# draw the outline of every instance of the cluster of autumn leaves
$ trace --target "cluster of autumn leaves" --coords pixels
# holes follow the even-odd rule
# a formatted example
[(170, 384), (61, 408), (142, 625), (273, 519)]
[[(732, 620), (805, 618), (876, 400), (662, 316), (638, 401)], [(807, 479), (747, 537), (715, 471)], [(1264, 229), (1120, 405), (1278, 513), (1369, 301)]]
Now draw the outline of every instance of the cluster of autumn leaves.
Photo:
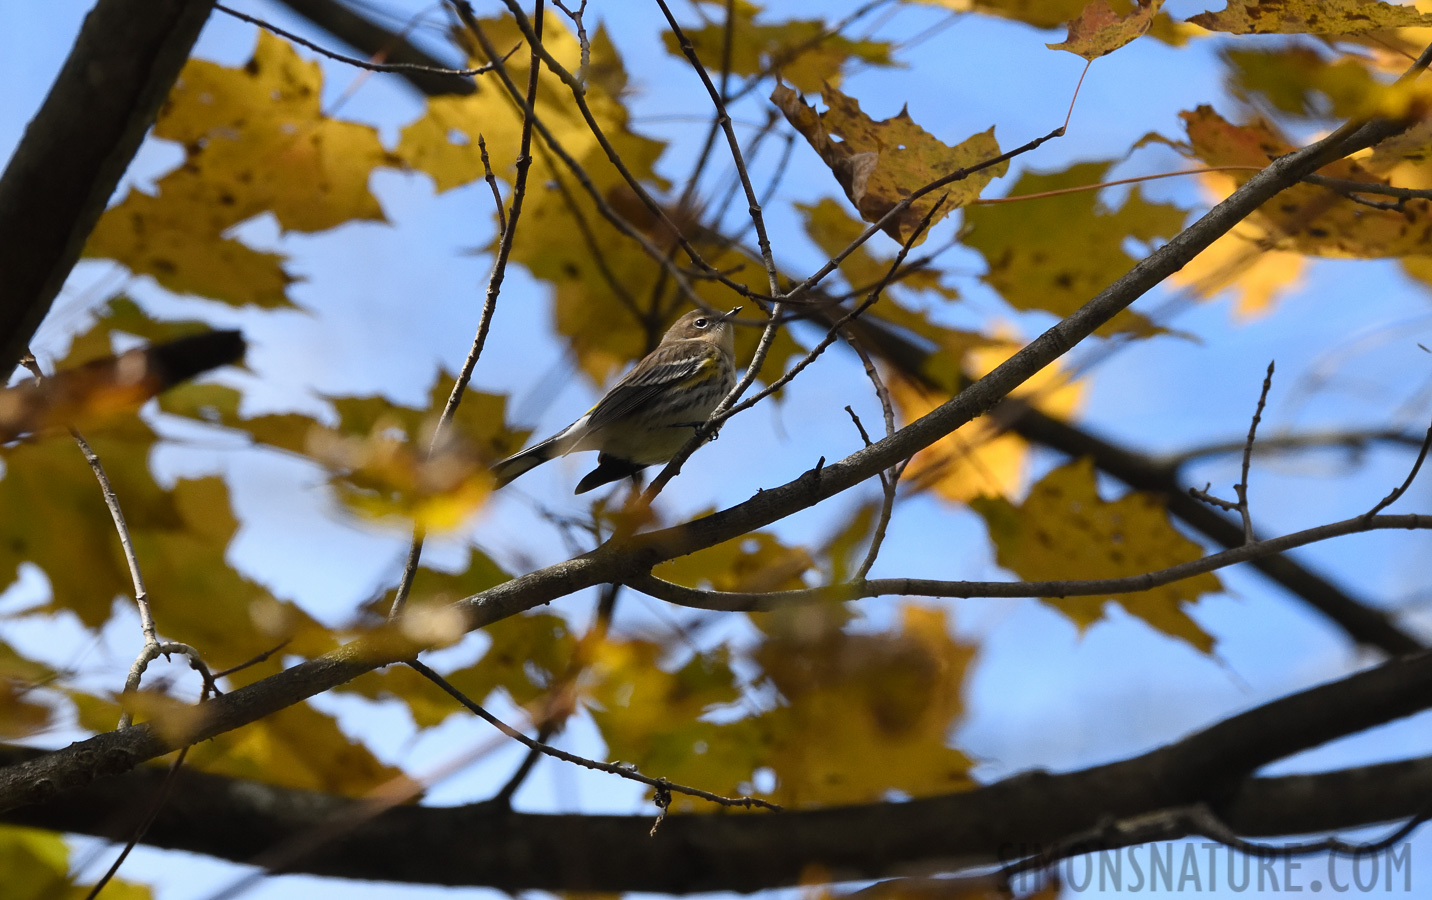
[[(947, 744), (975, 648), (951, 638), (943, 612), (911, 605), (890, 633), (859, 633), (842, 605), (756, 615), (750, 645), (673, 655), (659, 640), (611, 637), (592, 646), (552, 612), (515, 617), (486, 628), (487, 655), (447, 677), (477, 701), (498, 690), (532, 710), (589, 708), (613, 758), (719, 793), (750, 793), (757, 769), (776, 773), (772, 799), (789, 804), (838, 803), (948, 791), (968, 784), (969, 759)], [(190, 61), (159, 117), (153, 137), (181, 145), (185, 160), (147, 191), (133, 190), (104, 214), (86, 249), (170, 290), (244, 307), (289, 307), (287, 260), (232, 236), (233, 227), (266, 212), (286, 231), (313, 232), (384, 216), (368, 182), (378, 167), (426, 174), (440, 193), (492, 179), (510, 191), (521, 132), (520, 104), (489, 74), (471, 95), (433, 97), (389, 149), (374, 130), (323, 110), (320, 66), (264, 31), (250, 62), (238, 67)], [(678, 231), (721, 278), (690, 277), (690, 289), (709, 306), (729, 308), (733, 283), (765, 295), (767, 277), (748, 246), (719, 232), (720, 210), (673, 198), (654, 216), (596, 138), (593, 122), (642, 188), (664, 198), (681, 195), (656, 169), (665, 145), (632, 129), (626, 69), (608, 34), (594, 27), (586, 60), (575, 37), (554, 18), (546, 23), (545, 49), (583, 80), (586, 116), (557, 75), (540, 72), (530, 183), (511, 258), (551, 290), (554, 330), (595, 385), (606, 382), (643, 353), (690, 298), (673, 288), (673, 271), (700, 274), (677, 240)], [(1073, 20), (1061, 48), (1094, 59), (1142, 35), (1174, 43), (1225, 33), (1312, 33), (1336, 44), (1228, 50), (1233, 87), (1302, 124), (1322, 116), (1417, 115), (1427, 106), (1423, 85), (1387, 86), (1432, 22), (1412, 8), (1337, 0), (1258, 4), (1234, 1), (1227, 10), (1173, 23), (1153, 0), (1117, 12), (1104, 3), (947, 1), (941, 4), (1048, 26)], [(737, 2), (730, 66), (737, 91), (768, 90), (773, 106), (832, 172), (831, 197), (797, 206), (810, 242), (832, 256), (923, 184), (1001, 153), (992, 129), (949, 146), (904, 113), (876, 121), (838, 87), (850, 65), (891, 66), (890, 45), (827, 34), (821, 22), (776, 20)], [(1117, 209), (1099, 204), (1097, 191), (1067, 191), (1101, 182), (1113, 159), (1018, 178), (1007, 193), (1040, 198), (981, 206), (980, 193), (1007, 168), (995, 165), (917, 202), (847, 258), (817, 298), (858, 300), (891, 271), (896, 244), (924, 240), (916, 230), (943, 195), (935, 221), (963, 208), (962, 242), (986, 261), (984, 281), (1013, 308), (1066, 315), (1136, 262), (1128, 248), (1177, 235), (1189, 211), (1130, 192)], [(455, 442), (428, 459), (427, 441), (452, 377), (436, 372), (428, 406), (410, 410), (379, 397), (329, 397), (329, 423), (299, 413), (244, 416), (238, 389), (210, 383), (184, 385), (160, 399), (164, 414), (244, 434), (256, 445), (317, 460), (353, 510), (440, 527), (460, 525), (487, 497), (486, 463), (518, 449), (527, 435), (506, 425), (505, 398), (470, 391), (457, 411)], [(337, 633), (233, 568), (224, 557), (237, 528), (224, 481), (216, 477), (161, 484), (149, 467), (159, 436), (144, 419), (129, 418), (89, 436), (119, 491), (164, 636), (199, 647), (221, 667), (256, 657), (285, 641), (284, 655), (317, 656), (375, 620), (371, 610)], [(971, 507), (986, 520), (1002, 566), (1027, 580), (1114, 577), (1151, 571), (1201, 554), (1148, 496), (1102, 500), (1087, 461), (1060, 467), (1023, 492), (1025, 443), (981, 419), (914, 457), (905, 484)], [(98, 631), (130, 589), (128, 572), (90, 471), (78, 453), (59, 439), (23, 442), (6, 451), (0, 510), (45, 510), (43, 517), (0, 516), (0, 571), (34, 564), (49, 578), (51, 599), (26, 615), (71, 614)], [(1425, 202), (1373, 209), (1326, 187), (1300, 185), (1246, 221), (1180, 276), (1203, 295), (1231, 288), (1254, 314), (1293, 281), (1308, 256), (1397, 257), (1415, 277), (1428, 278)], [(902, 420), (917, 418), (1018, 348), (1007, 335), (949, 328), (939, 310), (959, 295), (933, 264), (907, 266), (867, 317), (927, 348), (918, 364), (880, 354), (878, 337), (866, 332)], [(190, 762), (216, 772), (358, 795), (396, 774), (314, 708), (301, 704), (194, 749)], [(683, 585), (731, 590), (773, 590), (847, 578), (872, 528), (875, 505), (864, 504), (819, 547), (796, 547), (763, 533), (662, 565), (655, 574)], [(1234, 122), (1203, 106), (1185, 113), (1185, 135), (1161, 138), (1202, 168), (1210, 191), (1223, 193), (1293, 145), (1272, 121)], [(72, 700), (83, 728), (108, 731), (119, 714), (114, 697), (76, 690), (32, 691), (25, 685), (66, 683), (62, 674), (0, 643), (0, 734), (29, 735), (56, 721), (56, 695)], [(1333, 164), (1325, 174), (1348, 181), (1428, 187), (1432, 126), (1420, 125), (1366, 157)], [(1220, 590), (1216, 576), (1205, 575), (1113, 600), (1153, 627), (1209, 652), (1213, 641), (1185, 611), (1199, 595)], [(113, 332), (159, 342), (199, 331), (203, 323), (156, 321), (127, 298), (111, 300), (56, 369), (110, 354)], [(419, 727), (431, 727), (460, 710), (406, 668), (367, 675), (342, 690), (404, 702)], [(458, 574), (422, 569), (412, 595), (420, 608), (476, 593), (509, 576), (476, 548)], [(1024, 386), (1023, 399), (1060, 418), (1075, 414), (1080, 387), (1049, 370)], [(1047, 601), (1082, 626), (1101, 618), (1106, 598)], [(762, 372), (770, 381), (804, 350), (782, 330)], [(709, 66), (718, 58), (725, 28), (717, 21), (688, 35)], [(1157, 322), (1127, 311), (1105, 330), (1141, 338), (1162, 332)], [(524, 42), (510, 19), (483, 21), (490, 44), (505, 51)], [(754, 670), (781, 702), (743, 709), (751, 676)], [(149, 695), (139, 710), (161, 721), (180, 707)], [(282, 653), (234, 676), (238, 684), (275, 672)], [(527, 84), (526, 49), (505, 60), (513, 84)], [(757, 329), (742, 329), (740, 355), (749, 360)], [(490, 61), (460, 33), (475, 63)]]

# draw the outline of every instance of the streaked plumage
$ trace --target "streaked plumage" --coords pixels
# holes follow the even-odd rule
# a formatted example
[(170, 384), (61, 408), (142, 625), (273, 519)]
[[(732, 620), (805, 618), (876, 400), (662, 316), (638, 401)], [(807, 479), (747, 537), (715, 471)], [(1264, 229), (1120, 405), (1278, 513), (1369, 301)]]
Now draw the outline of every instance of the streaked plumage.
[(499, 488), (543, 462), (578, 450), (599, 450), (598, 466), (580, 481), (575, 492), (579, 494), (672, 458), (735, 385), (734, 337), (730, 319), (740, 307), (716, 317), (698, 310), (684, 315), (666, 332), (657, 348), (647, 355), (580, 419), (550, 438), (492, 466)]

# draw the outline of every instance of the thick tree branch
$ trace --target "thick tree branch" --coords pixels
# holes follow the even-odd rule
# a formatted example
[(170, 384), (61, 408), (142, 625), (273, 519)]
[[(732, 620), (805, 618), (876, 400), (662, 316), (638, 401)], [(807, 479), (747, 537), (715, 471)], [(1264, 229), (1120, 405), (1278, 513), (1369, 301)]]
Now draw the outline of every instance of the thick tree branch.
[(177, 77), (213, 5), (213, 0), (100, 0), (88, 16), (43, 105), (28, 126), (0, 180), (0, 322), (0, 370), (8, 374), (18, 362), (80, 254), (81, 249)]
[[(796, 884), (812, 864), (829, 871), (834, 880), (875, 878), (916, 868), (948, 871), (1010, 859), (1039, 843), (1048, 846), (1115, 821), (1202, 803), (1241, 837), (1279, 836), (1348, 828), (1409, 817), (1421, 812), (1432, 789), (1432, 757), (1311, 775), (1253, 779), (1249, 773), (1273, 760), (1432, 705), (1432, 654), (1392, 662), (1255, 708), (1165, 747), (1127, 760), (1064, 774), (1029, 772), (972, 791), (905, 802), (756, 815), (669, 815), (652, 838), (650, 816), (574, 816), (517, 814), (493, 803), (451, 808), (398, 806), (327, 844), (289, 870), (354, 878), (521, 889), (686, 892), (722, 890), (747, 891)], [(181, 771), (171, 799), (146, 836), (147, 843), (240, 861), (350, 815), (358, 801)], [(120, 835), (162, 777), (162, 770), (149, 767), (4, 816), (6, 822), (109, 836)], [(37, 752), (27, 748), (0, 749), (0, 761), (33, 761)]]
[[(1270, 198), (1317, 168), (1404, 130), (1403, 124), (1378, 120), (1339, 132), (1271, 163), (1187, 229), (1148, 256), (1101, 293), (954, 398), (894, 434), (837, 461), (727, 509), (683, 525), (611, 541), (585, 555), (520, 577), (454, 604), (466, 617), (471, 630), (600, 583), (632, 580), (659, 563), (761, 528), (870, 479), (992, 408), (1019, 385), (1067, 351), (1182, 266)], [(0, 810), (52, 797), (58, 791), (78, 787), (98, 776), (115, 774), (183, 745), (230, 730), (341, 684), (377, 667), (411, 657), (423, 649), (387, 630), (380, 639), (361, 640), (207, 703), (190, 733), (161, 735), (146, 726), (97, 736), (28, 763), (0, 771)]]

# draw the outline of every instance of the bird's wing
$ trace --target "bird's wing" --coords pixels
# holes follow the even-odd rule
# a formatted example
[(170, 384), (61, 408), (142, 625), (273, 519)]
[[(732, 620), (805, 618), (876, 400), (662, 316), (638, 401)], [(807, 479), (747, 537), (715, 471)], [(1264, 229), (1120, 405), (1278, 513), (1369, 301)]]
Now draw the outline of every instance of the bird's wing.
[(702, 372), (716, 363), (711, 353), (698, 356), (672, 359), (668, 361), (640, 365), (618, 382), (585, 417), (585, 431), (591, 432), (631, 414), (653, 400), (665, 390)]

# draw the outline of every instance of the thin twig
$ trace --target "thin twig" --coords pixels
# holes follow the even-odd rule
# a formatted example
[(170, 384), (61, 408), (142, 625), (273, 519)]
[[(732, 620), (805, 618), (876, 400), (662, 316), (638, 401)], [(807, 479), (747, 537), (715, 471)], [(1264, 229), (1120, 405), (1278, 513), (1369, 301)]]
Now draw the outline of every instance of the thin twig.
[[(428, 452), (430, 458), (444, 437), (461, 401), (476, 365), (483, 351), (511, 252), (526, 193), (527, 180), (532, 160), (530, 153), (535, 111), (535, 102), (540, 72), (538, 64), (543, 26), (543, 0), (536, 0), (534, 8), (535, 39), (531, 46), (531, 61), (523, 111), (523, 121), (510, 210), (504, 223), (476, 333), (464, 362), (456, 378), (433, 433)], [(413, 585), (425, 538), (425, 528), (420, 524), (415, 524), (404, 569), (389, 615), (390, 620), (401, 614)], [(484, 150), (483, 158), (489, 177), (491, 173)]]
[[(721, 109), (717, 108), (714, 112), (709, 121), (707, 130), (700, 149), (688, 175), (685, 186), (677, 204), (678, 209), (689, 208), (698, 188), (700, 179), (709, 161), (716, 137), (720, 130)], [(721, 96), (725, 98), (730, 69), (730, 55), (734, 22), (734, 0), (727, 0), (725, 11), (726, 15), (723, 30), (722, 59), (722, 77)], [(719, 222), (720, 218), (718, 214), (712, 221)], [(739, 185), (733, 183), (733, 189)]]
[(992, 205), (1017, 202), (1098, 190), (1120, 185), (1140, 183), (1155, 180), (1190, 175), (1195, 175), (1227, 171), (1260, 171), (1262, 167), (1242, 165), (1228, 165), (1195, 168), (1113, 180), (1066, 188), (993, 198), (978, 198), (972, 201), (972, 205)]
[(1211, 484), (1206, 482), (1204, 489), (1189, 488), (1188, 493), (1194, 498), (1223, 510), (1232, 512), (1240, 510), (1240, 502), (1223, 500), (1210, 492)]
[(1252, 542), (1191, 561), (1136, 575), (1104, 579), (1018, 582), (984, 582), (905, 578), (873, 579), (792, 590), (767, 592), (719, 592), (684, 587), (647, 575), (622, 579), (626, 584), (650, 596), (685, 607), (721, 611), (764, 611), (792, 605), (831, 601), (843, 601), (894, 594), (954, 598), (994, 598), (1098, 596), (1140, 592), (1241, 563), (1271, 557), (1296, 548), (1342, 536), (1380, 530), (1432, 530), (1432, 516), (1415, 514), (1383, 515), (1368, 518), (1363, 515), (1277, 537)]
[(146, 645), (158, 643), (157, 631), (150, 609), (146, 590), (131, 537), (116, 494), (99, 458), (79, 431), (71, 427), (70, 432), (99, 483), (104, 501), (112, 517), (129, 570), (134, 590), (134, 600), (139, 616), (144, 641)]
[(863, 442), (867, 447), (872, 445), (873, 443), (858, 415), (849, 404), (844, 407), (861, 437)]
[[(78, 430), (71, 427), (70, 432), (99, 482), (104, 500), (113, 520), (131, 575), (143, 639), (143, 647), (130, 667), (123, 692), (124, 697), (132, 696), (138, 689), (144, 673), (150, 662), (161, 655), (168, 657), (175, 652), (186, 656), (192, 669), (200, 673), (206, 692), (211, 691), (217, 694), (219, 690), (200, 653), (194, 648), (186, 644), (159, 640), (133, 543), (116, 494), (99, 458)], [(132, 726), (133, 712), (125, 706), (121, 711), (118, 728), (122, 730)]]
[(1248, 496), (1248, 487), (1250, 464), (1258, 426), (1262, 416), (1270, 390), (1275, 367), (1274, 362), (1270, 361), (1262, 386), (1255, 412), (1251, 420), (1242, 458), (1241, 475), (1240, 482), (1234, 487), (1238, 500), (1238, 508), (1243, 522), (1245, 542), (1250, 542), (1254, 540)]
[(576, 30), (578, 43), (580, 48), (580, 58), (578, 76), (584, 86), (590, 69), (590, 42), (583, 18), (587, 4), (587, 0), (582, 0), (577, 10), (571, 10), (560, 0), (553, 0), (555, 6), (572, 21)]
[(1432, 200), (1432, 189), (1422, 189), (1404, 188), (1387, 185), (1336, 178), (1314, 174), (1302, 177), (1304, 182), (1328, 188), (1342, 194), (1375, 194), (1393, 197), (1403, 201), (1413, 199)]
[(466, 77), (479, 75), (493, 70), (495, 63), (489, 63), (476, 68), (454, 69), (415, 63), (377, 63), (343, 55), (327, 49), (315, 43), (263, 20), (216, 3), (214, 8), (233, 17), (263, 29), (336, 61), (374, 72), (389, 72), (394, 73), (415, 72)]
[(1390, 493), (1365, 514), (1363, 518), (1370, 519), (1401, 497), (1413, 483), (1432, 445), (1432, 425), (1429, 429), (1424, 439), (1416, 459), (1404, 482)]
[[(1288, 452), (1334, 448), (1340, 448), (1355, 452), (1366, 450), (1370, 444), (1385, 443), (1418, 449), (1423, 444), (1424, 437), (1396, 430), (1383, 429), (1364, 431), (1338, 431), (1295, 433), (1262, 438), (1255, 449), (1255, 455), (1266, 455), (1273, 452)], [(1172, 469), (1180, 468), (1190, 462), (1201, 458), (1241, 452), (1247, 442), (1243, 439), (1207, 444), (1152, 458), (1155, 465)]]
[(503, 722), (449, 683), (446, 679), (418, 660), (406, 660), (407, 665), (442, 689), (466, 708), (512, 739), (553, 758), (641, 783), (654, 788), (664, 787), (669, 790), (706, 800), (724, 806), (748, 808), (757, 807), (781, 812), (781, 806), (757, 798), (747, 797), (731, 798), (640, 774), (634, 767), (626, 764), (600, 762), (563, 751), (535, 740)]
[[(206, 689), (218, 696), (222, 693), (198, 650), (187, 644), (180, 642), (157, 640), (151, 643), (146, 643), (132, 664), (126, 680), (123, 696), (126, 697), (138, 690), (143, 675), (149, 664), (162, 655), (167, 659), (174, 654), (185, 656), (192, 670), (199, 673)], [(119, 729), (128, 728), (132, 720), (132, 713), (126, 710), (122, 713)]]
[(1355, 857), (1378, 853), (1388, 849), (1407, 838), (1421, 825), (1432, 819), (1432, 804), (1425, 805), (1420, 812), (1379, 840), (1363, 843), (1349, 842), (1334, 836), (1318, 840), (1283, 844), (1271, 844), (1249, 841), (1238, 836), (1205, 804), (1200, 804), (1184, 812), (1196, 832), (1250, 856), (1261, 857), (1279, 857), (1327, 852)]
[[(735, 168), (749, 204), (749, 214), (756, 231), (758, 247), (767, 275), (770, 294), (775, 297), (779, 290), (779, 277), (758, 197), (749, 177), (742, 152), (723, 98), (723, 92), (717, 89), (695, 51), (694, 46), (676, 20), (665, 0), (656, 0), (681, 49), (702, 82), (717, 113), (717, 120), (726, 138)], [(779, 314), (779, 304), (770, 312), (774, 316)], [(731, 404), (740, 397), (728, 397)]]
[[(585, 169), (568, 151), (539, 117), (533, 116), (533, 126), (547, 147), (575, 177), (601, 216), (616, 228), (619, 233), (638, 244), (646, 255), (667, 270), (682, 293), (695, 305), (702, 306), (704, 302), (691, 285), (690, 277), (713, 277), (747, 297), (762, 299), (745, 287), (718, 274), (711, 276), (701, 272), (693, 276), (672, 261), (667, 253), (624, 217), (609, 203), (603, 190), (597, 186)], [(488, 59), (496, 59), (497, 52), (466, 0), (448, 0), (449, 5), (457, 14)], [(496, 63), (493, 69), (508, 96), (515, 101), (521, 94), (504, 64)]]
[(494, 207), (498, 218), (499, 234), (504, 234), (507, 230), (506, 214), (499, 189), (491, 164), (490, 159), (483, 135), (479, 133), (478, 140), (481, 161), (484, 169), (484, 177), (492, 192), (494, 201)]
[[(892, 517), (898, 482), (910, 460), (906, 459), (881, 474), (883, 494), (881, 506), (868, 550), (852, 578), (857, 581), (864, 580), (877, 559)], [(869, 355), (853, 335), (846, 334), (847, 342), (860, 358), (881, 405), (887, 437), (895, 433), (894, 407), (889, 391)]]
[[(665, 0), (656, 1), (682, 50), (703, 84), (717, 112), (717, 120), (726, 138), (733, 162), (749, 205), (748, 214), (756, 232), (759, 253), (766, 271), (770, 295), (778, 296), (780, 277), (776, 266), (759, 199), (751, 182), (742, 152), (723, 99), (723, 92), (717, 89), (696, 53), (693, 45), (676, 20)], [(782, 309), (781, 302), (774, 302), (768, 314), (770, 318), (758, 342), (756, 350), (745, 374), (713, 411), (711, 420), (733, 407), (758, 376), (778, 332)], [(709, 424), (698, 430), (642, 495), (642, 504), (649, 506), (661, 489), (680, 469), (682, 457), (688, 457), (713, 431), (714, 425)]]

